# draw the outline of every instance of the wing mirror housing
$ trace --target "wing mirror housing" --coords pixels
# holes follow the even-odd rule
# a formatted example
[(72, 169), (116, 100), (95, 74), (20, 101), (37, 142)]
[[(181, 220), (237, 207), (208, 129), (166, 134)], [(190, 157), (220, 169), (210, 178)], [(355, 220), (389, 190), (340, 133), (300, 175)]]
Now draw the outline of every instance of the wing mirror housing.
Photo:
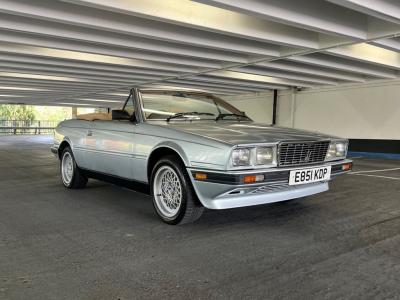
[(122, 110), (112, 110), (112, 120), (130, 120), (130, 116), (126, 111)]

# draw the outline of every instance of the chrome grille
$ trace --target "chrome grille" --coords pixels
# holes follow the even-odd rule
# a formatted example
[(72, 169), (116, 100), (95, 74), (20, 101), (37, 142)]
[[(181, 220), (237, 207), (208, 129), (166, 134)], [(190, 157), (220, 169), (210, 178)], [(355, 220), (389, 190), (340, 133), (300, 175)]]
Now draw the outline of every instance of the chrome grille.
[(284, 142), (279, 145), (279, 156), (278, 158), (279, 166), (287, 166), (302, 165), (323, 162), (325, 158), (329, 145), (330, 141), (320, 141), (316, 142)]

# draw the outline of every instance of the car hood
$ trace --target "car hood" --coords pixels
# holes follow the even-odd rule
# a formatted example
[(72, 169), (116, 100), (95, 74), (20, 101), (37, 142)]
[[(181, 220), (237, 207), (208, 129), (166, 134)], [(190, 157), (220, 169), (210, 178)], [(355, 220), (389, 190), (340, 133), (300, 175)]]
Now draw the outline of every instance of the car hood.
[(216, 122), (194, 121), (196, 122), (180, 122), (168, 123), (168, 126), (176, 130), (208, 138), (235, 145), (240, 144), (265, 143), (271, 143), (283, 141), (294, 141), (305, 140), (309, 141), (333, 138), (332, 136), (324, 135), (319, 133), (295, 129), (273, 126), (260, 123), (244, 122), (226, 122), (222, 121)]

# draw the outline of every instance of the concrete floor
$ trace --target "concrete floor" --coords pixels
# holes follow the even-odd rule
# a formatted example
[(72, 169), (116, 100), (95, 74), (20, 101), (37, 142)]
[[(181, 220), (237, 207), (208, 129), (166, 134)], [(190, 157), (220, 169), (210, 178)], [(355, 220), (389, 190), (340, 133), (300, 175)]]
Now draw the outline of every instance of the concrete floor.
[[(62, 187), (58, 174), (58, 163), (49, 150), (50, 137), (34, 137), (2, 136), (0, 140), (0, 299), (132, 299), (137, 298), (156, 299), (177, 298), (294, 299), (400, 299), (400, 170), (345, 175), (332, 183), (330, 192), (291, 202), (223, 211), (207, 211), (197, 223), (184, 226), (167, 226), (154, 215), (150, 197), (123, 188), (92, 180), (87, 189), (71, 191)], [(400, 161), (369, 159), (356, 159), (355, 171), (400, 168)]]

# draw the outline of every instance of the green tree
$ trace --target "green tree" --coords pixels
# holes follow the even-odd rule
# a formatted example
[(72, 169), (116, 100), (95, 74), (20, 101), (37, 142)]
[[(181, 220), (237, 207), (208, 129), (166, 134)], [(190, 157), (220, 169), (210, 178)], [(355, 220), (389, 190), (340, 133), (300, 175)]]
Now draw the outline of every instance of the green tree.
[(67, 119), (71, 119), (72, 115), (72, 111), (70, 107), (66, 107), (46, 106), (34, 106), (34, 110), (35, 118), (36, 120), (57, 121), (62, 121)]
[(0, 105), (0, 119), (3, 120), (16, 120), (33, 121), (35, 118), (34, 110), (32, 106), (20, 105)]

